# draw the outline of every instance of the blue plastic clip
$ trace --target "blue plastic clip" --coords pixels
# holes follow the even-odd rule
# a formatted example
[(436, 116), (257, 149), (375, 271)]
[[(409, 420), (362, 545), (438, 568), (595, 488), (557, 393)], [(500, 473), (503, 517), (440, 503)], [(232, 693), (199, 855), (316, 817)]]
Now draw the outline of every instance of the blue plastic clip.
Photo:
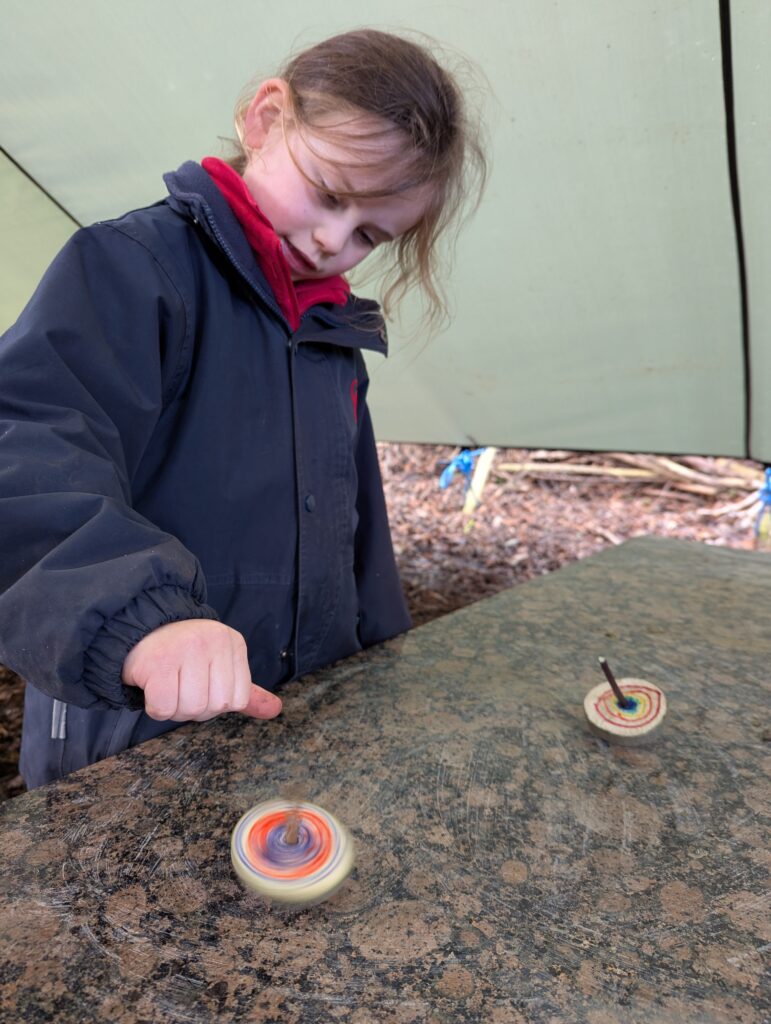
[(761, 506), (755, 524), (755, 535), (760, 536), (761, 521), (771, 508), (771, 465), (765, 468), (765, 483), (760, 489), (758, 496), (760, 500)]
[(456, 471), (458, 471), (466, 477), (466, 485), (465, 490), (467, 491), (471, 485), (471, 481), (474, 464), (475, 459), (486, 449), (478, 448), (473, 450), (464, 450), (447, 463), (446, 467), (442, 472), (439, 481), (439, 485), (441, 489), (447, 488), (451, 483)]

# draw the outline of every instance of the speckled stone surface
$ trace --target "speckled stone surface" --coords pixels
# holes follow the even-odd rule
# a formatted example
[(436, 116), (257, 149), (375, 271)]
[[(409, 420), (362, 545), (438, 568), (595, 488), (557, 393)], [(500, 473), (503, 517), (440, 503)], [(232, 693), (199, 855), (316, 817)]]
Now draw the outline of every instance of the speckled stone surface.
[[(682, 542), (639, 539), (429, 624), (403, 638), (288, 687), (284, 716), (267, 724), (230, 717), (181, 730), (9, 803), (3, 808), (0, 949), (3, 1022), (317, 1022), (433, 1024), (452, 1022), (645, 1022), (764, 1022), (771, 1019), (771, 1001), (764, 963), (771, 945), (768, 893), (770, 744), (766, 741), (771, 676), (771, 557)], [(240, 888), (229, 864), (229, 831), (243, 811), (261, 800), (296, 789), (349, 824), (359, 850), (356, 871), (330, 903), (297, 912), (269, 906)], [(589, 733), (582, 710), (583, 695), (598, 682), (601, 653), (620, 676), (644, 677), (664, 688), (669, 701), (667, 720), (646, 749), (615, 748)]]

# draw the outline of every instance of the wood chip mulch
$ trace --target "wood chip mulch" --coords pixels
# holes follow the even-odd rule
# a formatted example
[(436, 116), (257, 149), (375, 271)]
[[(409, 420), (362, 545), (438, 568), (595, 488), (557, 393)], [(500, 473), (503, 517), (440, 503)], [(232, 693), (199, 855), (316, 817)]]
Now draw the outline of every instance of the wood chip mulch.
[[(469, 515), (463, 513), (466, 478), (457, 472), (447, 489), (439, 488), (439, 474), (459, 450), (453, 447), (386, 443), (378, 445), (395, 550), (415, 626), (635, 536), (653, 534), (745, 549), (753, 548), (752, 485), (742, 489), (722, 486), (727, 473), (760, 479), (761, 467), (757, 463), (715, 459), (684, 460), (683, 470), (702, 481), (691, 489), (675, 475), (618, 477), (621, 455), (611, 470), (609, 456), (591, 453), (553, 453), (506, 449), (498, 451), (478, 508)], [(18, 765), (23, 686), (17, 676), (0, 666), (0, 801), (23, 791)], [(535, 472), (506, 471), (498, 466), (552, 461)], [(587, 465), (596, 466), (597, 476), (585, 475)], [(703, 486), (703, 479), (714, 476), (715, 486)]]
[[(607, 456), (589, 453), (564, 453), (549, 477), (496, 471), (496, 465), (548, 458), (549, 454), (501, 448), (482, 494), (482, 503), (469, 518), (462, 510), (466, 480), (457, 473), (445, 491), (438, 487), (439, 473), (459, 449), (443, 446), (381, 444), (380, 454), (394, 544), (407, 596), (416, 625), (621, 542), (640, 535), (653, 534), (745, 549), (753, 548), (754, 509), (747, 508), (715, 517), (714, 512), (745, 497), (746, 491), (716, 489), (715, 496), (685, 492), (676, 484), (601, 476)], [(599, 476), (569, 476), (568, 469), (572, 464), (596, 463)], [(746, 461), (741, 464), (761, 479), (761, 466)], [(721, 467), (721, 461), (702, 459), (700, 463)]]

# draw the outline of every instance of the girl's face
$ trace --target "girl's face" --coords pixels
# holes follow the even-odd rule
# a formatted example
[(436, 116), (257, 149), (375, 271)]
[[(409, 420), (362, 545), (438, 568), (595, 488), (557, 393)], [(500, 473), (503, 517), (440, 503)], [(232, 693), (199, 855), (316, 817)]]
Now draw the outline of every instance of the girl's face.
[[(396, 238), (415, 225), (424, 213), (428, 199), (419, 192), (377, 198), (351, 199), (336, 197), (336, 191), (358, 191), (374, 187), (372, 168), (357, 167), (345, 147), (307, 132), (301, 135), (291, 127), (283, 128), (280, 112), (286, 94), (282, 80), (270, 80), (261, 86), (247, 113), (244, 123), (248, 161), (243, 177), (249, 191), (278, 234), (293, 280), (321, 278), (342, 274), (356, 266), (380, 244)], [(390, 154), (384, 150), (381, 155), (385, 167)], [(368, 156), (369, 162), (379, 154), (374, 152)]]

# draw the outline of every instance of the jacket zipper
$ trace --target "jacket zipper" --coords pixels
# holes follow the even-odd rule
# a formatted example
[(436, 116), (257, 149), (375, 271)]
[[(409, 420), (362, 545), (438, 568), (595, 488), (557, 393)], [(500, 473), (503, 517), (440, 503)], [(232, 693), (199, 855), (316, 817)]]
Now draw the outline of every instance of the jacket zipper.
[[(291, 328), (283, 313), (274, 301), (260, 289), (239, 263), (220, 231), (205, 205), (204, 206), (204, 214), (207, 223), (218, 243), (241, 277), (249, 286), (281, 321), (291, 334)], [(193, 221), (197, 221), (195, 215)]]
[[(282, 312), (274, 302), (260, 290), (243, 269), (219, 230), (212, 216), (204, 204), (204, 214), (208, 225), (220, 247), (242, 278), (248, 285), (280, 319), (290, 333), (287, 341), (292, 409), (292, 419), (294, 435), (293, 447), (295, 454), (295, 482), (296, 514), (298, 526), (298, 543), (296, 561), (296, 584), (297, 588), (294, 631), (291, 643), (292, 652), (291, 679), (297, 675), (299, 663), (299, 632), (301, 576), (302, 565), (301, 546), (302, 512), (301, 506), (298, 433), (296, 415), (295, 380), (295, 356), (298, 344), (293, 335), (291, 327)], [(301, 321), (310, 314), (309, 310), (301, 315)], [(365, 347), (360, 344), (354, 344), (355, 348)], [(194, 222), (198, 221), (194, 214)]]
[(294, 435), (293, 440), (295, 479), (297, 534), (296, 574), (296, 594), (293, 636), (291, 640), (292, 657), (291, 674), (290, 678), (294, 678), (299, 670), (299, 633), (302, 559), (301, 551), (302, 517), (300, 486), (300, 456), (298, 440), (298, 428), (296, 412), (295, 373), (295, 357), (298, 343), (291, 336), (287, 343), (289, 365), (290, 387), (290, 396), (292, 408), (292, 423)]

